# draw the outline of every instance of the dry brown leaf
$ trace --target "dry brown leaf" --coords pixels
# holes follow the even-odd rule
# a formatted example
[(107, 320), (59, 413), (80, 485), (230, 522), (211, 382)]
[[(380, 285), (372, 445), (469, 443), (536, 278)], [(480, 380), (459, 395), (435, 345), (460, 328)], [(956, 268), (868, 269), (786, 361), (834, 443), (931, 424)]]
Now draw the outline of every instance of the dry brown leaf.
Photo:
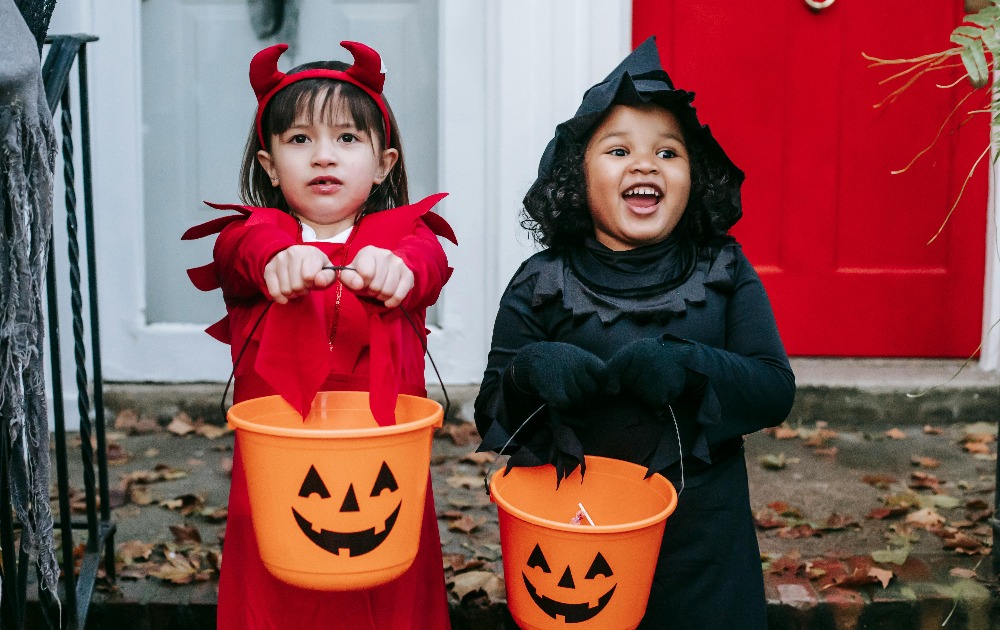
[(934, 458), (915, 455), (911, 457), (911, 463), (912, 465), (930, 469), (934, 469), (940, 467), (940, 461)]
[(505, 590), (502, 578), (489, 571), (468, 571), (454, 575), (450, 581), (451, 590), (461, 602), (469, 595), (481, 592), (494, 602), (503, 600), (505, 596)]
[(949, 576), (954, 577), (969, 579), (977, 579), (978, 577), (977, 573), (973, 570), (959, 567), (953, 567), (949, 572)]
[(127, 562), (137, 559), (148, 560), (155, 546), (155, 545), (137, 540), (131, 540), (118, 545), (118, 555)]
[(209, 424), (202, 424), (201, 426), (197, 427), (196, 432), (206, 438), (212, 440), (228, 435), (232, 431), (226, 426), (221, 426)]
[(939, 428), (933, 426), (928, 424), (923, 427), (923, 433), (930, 435), (939, 435), (944, 433), (943, 429)]
[(491, 452), (476, 452), (474, 451), (461, 457), (460, 461), (482, 465), (492, 463), (497, 457), (495, 453)]
[(448, 422), (437, 430), (436, 435), (449, 437), (455, 445), (462, 446), (480, 442), (480, 438), (477, 430), (475, 424), (470, 422), (452, 423)]
[(154, 500), (154, 499), (147, 486), (142, 484), (133, 484), (129, 489), (129, 497), (131, 502), (140, 506), (145, 506), (151, 504)]
[(879, 488), (887, 488), (892, 484), (898, 481), (895, 477), (887, 474), (871, 474), (862, 476), (862, 481), (867, 484)]
[(181, 514), (186, 516), (196, 511), (200, 511), (204, 506), (204, 496), (187, 493), (171, 499), (164, 500), (160, 502), (161, 506), (172, 510), (176, 510)]
[(472, 489), (480, 487), (483, 485), (483, 479), (477, 476), (459, 475), (449, 476), (445, 481), (451, 488), (461, 488), (463, 487)]
[(774, 428), (772, 435), (776, 439), (780, 440), (797, 438), (799, 435), (799, 431), (791, 428), (785, 425), (781, 425)]
[(196, 543), (200, 544), (202, 541), (200, 534), (196, 526), (189, 525), (170, 525), (169, 528), (173, 535), (175, 542), (179, 544)]
[(114, 430), (121, 431), (127, 433), (133, 432), (137, 426), (139, 421), (139, 416), (133, 409), (122, 409), (116, 416), (114, 423)]
[(832, 457), (837, 455), (839, 451), (838, 447), (832, 447), (828, 448), (818, 448), (813, 450), (813, 453), (818, 456), (823, 456)]
[(890, 570), (874, 567), (869, 570), (869, 575), (877, 579), (881, 584), (883, 588), (887, 588), (888, 584), (894, 576), (894, 572)]
[(449, 530), (456, 530), (467, 534), (469, 533), (486, 522), (486, 518), (484, 517), (474, 518), (467, 514), (463, 514), (458, 518), (454, 519), (449, 522), (448, 527)]
[(991, 453), (991, 450), (987, 443), (975, 441), (971, 441), (963, 443), (963, 449), (967, 452), (973, 454), (980, 454), (987, 455)]
[(909, 508), (900, 506), (892, 506), (894, 507), (876, 508), (872, 509), (866, 518), (878, 520), (905, 515), (909, 510)]
[(899, 440), (906, 439), (907, 437), (906, 433), (898, 428), (894, 428), (885, 432), (885, 435), (891, 439)]
[(186, 412), (180, 412), (172, 418), (171, 422), (167, 427), (167, 431), (179, 436), (184, 436), (194, 431), (195, 429), (193, 422)]
[(907, 515), (905, 522), (922, 528), (929, 529), (938, 527), (944, 523), (946, 519), (931, 508), (925, 508), (911, 513)]

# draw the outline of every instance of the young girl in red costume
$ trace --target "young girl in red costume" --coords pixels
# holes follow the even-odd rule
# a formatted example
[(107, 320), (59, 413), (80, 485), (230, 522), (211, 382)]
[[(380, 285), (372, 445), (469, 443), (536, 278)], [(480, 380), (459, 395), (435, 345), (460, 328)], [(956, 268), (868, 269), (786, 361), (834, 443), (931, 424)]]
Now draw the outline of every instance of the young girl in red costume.
[[(233, 348), (235, 402), (279, 393), (305, 417), (317, 390), (369, 390), (372, 410), (380, 424), (392, 423), (396, 393), (426, 396), (424, 375), (425, 309), (435, 302), (451, 271), (437, 236), (456, 241), (450, 226), (430, 209), (445, 195), (439, 193), (409, 206), (403, 156), (396, 122), (381, 92), (385, 76), (378, 53), (360, 43), (341, 42), (354, 55), (354, 65), (326, 61), (302, 65), (285, 74), (277, 70), (277, 59), (288, 47), (280, 44), (260, 51), (250, 64), (250, 80), (258, 100), (256, 120), (248, 141), (241, 174), (241, 196), (247, 206), (211, 205), (240, 212), (190, 229), (185, 240), (218, 233), (212, 264), (188, 271), (193, 283), (203, 291), (222, 287), (228, 315), (207, 331)], [(419, 551), (411, 568), (401, 577), (385, 585), (358, 592), (319, 592), (292, 587), (271, 576), (261, 561), (250, 518), (245, 472), (238, 447), (235, 453), (218, 602), (219, 629), (441, 629), (450, 627), (439, 537), (429, 478)]]

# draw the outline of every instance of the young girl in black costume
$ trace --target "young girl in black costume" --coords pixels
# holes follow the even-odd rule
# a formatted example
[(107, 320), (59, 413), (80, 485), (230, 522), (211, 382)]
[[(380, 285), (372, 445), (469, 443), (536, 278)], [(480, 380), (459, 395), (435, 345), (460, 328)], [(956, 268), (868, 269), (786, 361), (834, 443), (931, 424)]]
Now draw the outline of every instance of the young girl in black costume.
[(736, 240), (726, 233), (741, 216), (740, 187), (744, 176), (696, 117), (692, 93), (675, 88), (661, 65), (652, 38), (635, 50), (608, 78), (588, 90), (575, 117), (561, 124), (543, 154), (537, 179), (524, 198), (524, 224), (546, 249), (528, 259), (513, 277), (502, 298), (475, 416), (485, 449), (501, 449), (514, 435), (512, 465), (556, 464), (560, 477), (581, 461), (584, 453), (629, 460), (667, 476), (680, 492), (678, 508), (668, 519), (643, 628), (720, 628), (765, 629), (766, 609), (758, 547), (752, 518), (743, 449), (743, 435), (783, 422), (794, 399), (794, 380), (764, 288)]

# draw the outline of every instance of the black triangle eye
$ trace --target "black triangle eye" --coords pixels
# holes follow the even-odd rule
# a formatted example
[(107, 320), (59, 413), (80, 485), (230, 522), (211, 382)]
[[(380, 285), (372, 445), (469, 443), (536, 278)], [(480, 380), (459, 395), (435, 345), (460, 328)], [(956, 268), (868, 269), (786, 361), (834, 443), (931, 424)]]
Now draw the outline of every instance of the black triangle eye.
[(304, 480), (299, 492), (299, 496), (307, 498), (314, 493), (318, 494), (322, 498), (329, 498), (330, 494), (328, 490), (319, 475), (314, 466), (311, 466)]
[(596, 576), (601, 575), (605, 577), (610, 577), (613, 575), (613, 571), (602, 554), (598, 552), (589, 570), (585, 577), (587, 579), (594, 579)]
[(372, 497), (380, 496), (378, 495), (385, 489), (389, 489), (391, 493), (395, 491), (399, 488), (391, 471), (385, 462), (383, 462), (380, 470), (370, 495)]
[(544, 573), (550, 573), (551, 571), (543, 553), (537, 543), (529, 557), (526, 565), (530, 568), (539, 567)]

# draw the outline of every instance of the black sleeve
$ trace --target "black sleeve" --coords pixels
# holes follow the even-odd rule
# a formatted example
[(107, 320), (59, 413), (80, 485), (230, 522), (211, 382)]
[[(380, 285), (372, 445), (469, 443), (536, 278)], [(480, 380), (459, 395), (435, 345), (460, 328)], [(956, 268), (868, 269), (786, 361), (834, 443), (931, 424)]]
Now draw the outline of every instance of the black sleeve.
[[(494, 327), (490, 351), (480, 390), (475, 402), (475, 420), (478, 431), (484, 439), (483, 447), (487, 449), (499, 449), (516, 429), (534, 412), (542, 405), (542, 399), (529, 395), (518, 389), (511, 379), (509, 367), (518, 350), (529, 343), (549, 340), (549, 335), (538, 314), (530, 307), (536, 276), (524, 277), (524, 265), (505, 290), (501, 299)], [(517, 437), (519, 442), (528, 437), (523, 431)]]
[(725, 347), (721, 349), (683, 339), (693, 346), (685, 367), (703, 376), (704, 390), (696, 420), (704, 429), (708, 444), (714, 444), (779, 424), (788, 416), (794, 399), (795, 379), (782, 343), (768, 298), (759, 277), (741, 252), (737, 257), (733, 291), (726, 308)]

